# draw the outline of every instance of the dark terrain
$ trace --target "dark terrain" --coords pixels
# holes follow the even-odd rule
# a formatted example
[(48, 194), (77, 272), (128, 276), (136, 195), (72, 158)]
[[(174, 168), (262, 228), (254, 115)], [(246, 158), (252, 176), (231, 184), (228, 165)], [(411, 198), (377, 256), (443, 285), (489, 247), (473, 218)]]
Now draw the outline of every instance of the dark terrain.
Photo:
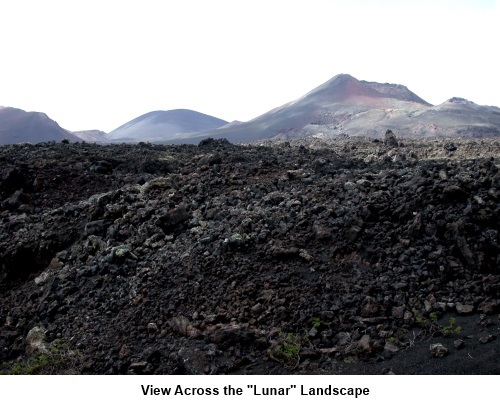
[(99, 146), (85, 143), (49, 143), (2, 146), (0, 150), (0, 373), (163, 374), (500, 374), (500, 204), (500, 139), (404, 139), (404, 143), (389, 135), (385, 140), (349, 138), (326, 141), (311, 139), (254, 146), (236, 146), (221, 140), (206, 140), (198, 145), (165, 146), (148, 144)]

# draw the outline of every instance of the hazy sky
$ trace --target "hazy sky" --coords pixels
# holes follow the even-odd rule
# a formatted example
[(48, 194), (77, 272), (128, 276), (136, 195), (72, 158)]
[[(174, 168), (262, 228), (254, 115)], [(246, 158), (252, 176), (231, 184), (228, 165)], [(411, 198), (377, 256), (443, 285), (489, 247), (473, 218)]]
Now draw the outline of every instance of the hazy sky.
[(438, 104), (454, 96), (464, 97), (477, 103), (500, 106), (500, 0), (384, 0), (380, 1), (288, 0), (139, 0), (135, 1), (79, 0), (0, 0), (0, 105), (44, 112), (68, 130), (99, 129), (107, 132), (148, 111), (188, 108), (227, 120), (249, 120), (271, 109), (301, 96), (339, 73), (348, 73), (359, 79), (403, 84), (430, 103)]

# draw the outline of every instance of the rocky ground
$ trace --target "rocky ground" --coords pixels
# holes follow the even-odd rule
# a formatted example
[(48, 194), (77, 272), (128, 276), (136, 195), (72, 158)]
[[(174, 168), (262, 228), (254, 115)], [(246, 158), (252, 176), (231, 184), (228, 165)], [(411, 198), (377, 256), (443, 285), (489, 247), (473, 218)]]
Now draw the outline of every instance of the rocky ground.
[(257, 145), (232, 145), (222, 141), (206, 141), (197, 146), (113, 145), (58, 143), (12, 145), (0, 147), (0, 373), (161, 374), (385, 374), (500, 374), (500, 204), (500, 139), (398, 140), (389, 133), (383, 141), (364, 139), (313, 139)]

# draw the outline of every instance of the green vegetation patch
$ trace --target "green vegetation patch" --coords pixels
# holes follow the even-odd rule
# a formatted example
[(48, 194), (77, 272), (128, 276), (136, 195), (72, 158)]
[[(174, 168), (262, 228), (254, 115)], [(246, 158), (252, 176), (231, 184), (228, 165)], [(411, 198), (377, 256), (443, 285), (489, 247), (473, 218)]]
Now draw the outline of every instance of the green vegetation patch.
[(68, 374), (76, 371), (81, 361), (81, 356), (79, 352), (70, 349), (67, 344), (58, 339), (51, 343), (46, 352), (36, 354), (30, 357), (24, 358), (18, 361), (9, 363), (3, 363), (3, 370), (0, 370), (0, 374), (5, 375), (36, 375), (59, 374)]

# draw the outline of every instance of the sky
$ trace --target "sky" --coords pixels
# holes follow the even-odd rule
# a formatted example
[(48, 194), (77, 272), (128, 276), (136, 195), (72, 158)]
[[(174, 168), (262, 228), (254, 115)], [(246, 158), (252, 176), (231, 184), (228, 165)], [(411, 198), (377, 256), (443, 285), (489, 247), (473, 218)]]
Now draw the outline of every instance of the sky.
[(276, 107), (296, 99), (340, 73), (348, 73), (361, 80), (402, 84), (430, 103), (439, 104), (452, 97), (464, 97), (479, 104), (500, 106), (499, 46), (500, 34), (500, 0), (296, 0), (139, 0), (135, 1), (87, 0), (0, 0), (0, 105), (43, 112), (70, 131), (97, 129), (108, 132), (145, 113), (156, 110), (187, 108), (230, 121), (247, 121)]

